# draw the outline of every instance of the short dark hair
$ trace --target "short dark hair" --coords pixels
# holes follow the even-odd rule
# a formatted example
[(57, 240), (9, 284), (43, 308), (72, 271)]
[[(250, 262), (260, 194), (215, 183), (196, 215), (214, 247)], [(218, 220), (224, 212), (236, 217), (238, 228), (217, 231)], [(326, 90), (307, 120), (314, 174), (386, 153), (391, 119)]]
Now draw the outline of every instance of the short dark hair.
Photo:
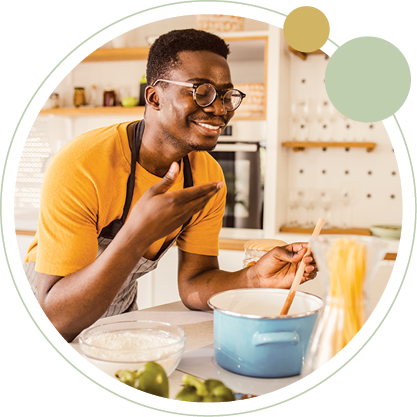
[(225, 42), (225, 41), (216, 35), (205, 31), (193, 29), (185, 29), (181, 30), (173, 30), (158, 37), (152, 45), (149, 52), (146, 71), (147, 85), (152, 85), (158, 79), (166, 77), (169, 72), (177, 66), (179, 62), (178, 53), (185, 51), (209, 51), (219, 55), (226, 59), (230, 52), (229, 46)]

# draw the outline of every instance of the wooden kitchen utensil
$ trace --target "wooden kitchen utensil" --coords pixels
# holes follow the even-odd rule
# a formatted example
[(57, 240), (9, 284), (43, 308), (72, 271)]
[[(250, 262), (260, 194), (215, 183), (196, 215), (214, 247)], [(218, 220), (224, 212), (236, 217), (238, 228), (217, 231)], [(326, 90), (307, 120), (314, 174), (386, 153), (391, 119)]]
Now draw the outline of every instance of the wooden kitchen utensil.
[[(301, 281), (306, 266), (304, 262), (304, 257), (305, 257), (311, 254), (311, 249), (309, 243), (306, 253), (303, 258), (298, 269), (290, 290), (280, 314), (280, 315), (284, 315), (288, 314), (288, 312), (291, 306), (296, 293), (298, 287)], [(320, 218), (317, 223), (313, 232), (312, 237), (318, 236), (321, 230), (324, 223), (324, 219)]]

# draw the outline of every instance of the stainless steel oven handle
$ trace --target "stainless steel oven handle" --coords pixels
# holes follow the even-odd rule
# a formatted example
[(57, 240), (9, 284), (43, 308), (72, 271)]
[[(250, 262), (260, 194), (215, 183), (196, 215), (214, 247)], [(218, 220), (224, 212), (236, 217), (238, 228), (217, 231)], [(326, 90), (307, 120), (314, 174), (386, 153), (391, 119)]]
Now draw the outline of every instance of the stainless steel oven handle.
[(215, 151), (224, 152), (234, 152), (238, 151), (245, 152), (257, 152), (259, 147), (255, 144), (228, 144), (218, 143), (215, 148), (212, 152), (217, 152)]

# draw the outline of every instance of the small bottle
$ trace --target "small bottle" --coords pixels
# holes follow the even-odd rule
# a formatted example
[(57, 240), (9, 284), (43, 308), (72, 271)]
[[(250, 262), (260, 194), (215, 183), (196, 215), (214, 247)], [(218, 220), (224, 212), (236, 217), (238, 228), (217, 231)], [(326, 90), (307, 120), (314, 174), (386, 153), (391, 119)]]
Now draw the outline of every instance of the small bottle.
[(74, 106), (78, 108), (79, 107), (85, 105), (86, 105), (86, 96), (84, 87), (75, 87), (74, 89), (73, 102)]
[(143, 75), (142, 79), (140, 81), (139, 101), (138, 106), (145, 106), (146, 102), (145, 97), (145, 90), (148, 84), (147, 83), (146, 75)]
[(257, 239), (245, 242), (244, 247), (244, 254), (243, 267), (248, 267), (253, 265), (257, 263), (261, 257), (274, 248), (278, 246), (280, 247), (287, 246), (287, 243), (281, 240), (273, 239)]
[(97, 90), (96, 85), (91, 85), (90, 95), (89, 97), (88, 104), (93, 107), (96, 107), (97, 105)]

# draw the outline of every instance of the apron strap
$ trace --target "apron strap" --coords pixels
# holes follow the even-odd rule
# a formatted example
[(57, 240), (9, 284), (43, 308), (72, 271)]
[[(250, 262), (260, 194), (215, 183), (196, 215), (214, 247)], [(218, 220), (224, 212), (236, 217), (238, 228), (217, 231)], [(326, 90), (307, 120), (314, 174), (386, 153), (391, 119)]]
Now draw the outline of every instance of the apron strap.
[[(131, 161), (131, 171), (127, 183), (127, 188), (126, 197), (122, 217), (113, 221), (108, 225), (102, 229), (99, 238), (113, 239), (124, 224), (127, 218), (130, 208), (134, 191), (135, 179), (136, 163), (139, 153), (146, 121), (142, 120), (137, 122), (134, 128), (134, 133), (132, 142)], [(193, 187), (193, 180), (191, 168), (188, 156), (187, 154), (183, 159), (184, 179), (184, 188)], [(191, 219), (190, 219), (181, 227), (181, 232), (187, 226)]]
[[(183, 172), (184, 178), (184, 188), (192, 187), (193, 185), (193, 178), (190, 163), (188, 156), (187, 154), (183, 159), (183, 164), (184, 174)], [(191, 218), (185, 223), (184, 223), (181, 229), (181, 233), (191, 220)]]

